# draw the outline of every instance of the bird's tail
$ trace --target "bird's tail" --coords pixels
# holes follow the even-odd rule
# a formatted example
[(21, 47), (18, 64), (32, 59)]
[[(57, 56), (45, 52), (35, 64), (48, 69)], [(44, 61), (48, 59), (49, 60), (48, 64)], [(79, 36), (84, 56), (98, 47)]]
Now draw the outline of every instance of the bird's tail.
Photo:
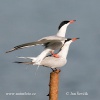
[(31, 59), (33, 61), (29, 62), (25, 62), (15, 61), (14, 63), (22, 64), (33, 65), (38, 65), (36, 70), (35, 75), (36, 77), (36, 74), (41, 62), (35, 62), (37, 61), (37, 57), (18, 57), (18, 58)]
[[(29, 59), (30, 59), (33, 65), (40, 65), (40, 64), (42, 60), (42, 58), (40, 57), (19, 57), (17, 58)], [(16, 63), (20, 63), (22, 62), (18, 62)], [(26, 63), (27, 63), (27, 62), (26, 61)]]
[(42, 60), (45, 58), (50, 51), (52, 49), (45, 49), (41, 54), (36, 57), (17, 57), (20, 58), (27, 59), (31, 59), (33, 63), (33, 65), (40, 65)]
[(34, 63), (32, 62), (23, 62), (15, 61), (14, 63), (22, 64), (26, 64), (30, 65)]
[(36, 57), (19, 57), (17, 58), (29, 59), (33, 60), (34, 61), (38, 58)]
[[(34, 62), (25, 62), (15, 61), (14, 63), (22, 64), (33, 65), (34, 65)], [(38, 64), (35, 74), (35, 76), (36, 76), (39, 66)]]

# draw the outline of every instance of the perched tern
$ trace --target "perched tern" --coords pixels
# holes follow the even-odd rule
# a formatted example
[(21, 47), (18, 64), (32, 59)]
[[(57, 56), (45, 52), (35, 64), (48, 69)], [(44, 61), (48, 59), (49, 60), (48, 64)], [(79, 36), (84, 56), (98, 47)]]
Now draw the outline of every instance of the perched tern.
[[(58, 51), (59, 58), (56, 58), (52, 56), (48, 56), (43, 59), (39, 65), (42, 66), (51, 68), (52, 69), (56, 69), (56, 68), (64, 66), (67, 62), (67, 57), (69, 49), (70, 44), (80, 38), (71, 38), (73, 39), (69, 38), (66, 40), (65, 41), (65, 42), (63, 46), (59, 52)], [(34, 60), (34, 57), (21, 57), (19, 58), (30, 59), (33, 61), (30, 62), (18, 62), (18, 61), (14, 63), (19, 63), (28, 64), (37, 65), (39, 64), (36, 64), (33, 60)]]

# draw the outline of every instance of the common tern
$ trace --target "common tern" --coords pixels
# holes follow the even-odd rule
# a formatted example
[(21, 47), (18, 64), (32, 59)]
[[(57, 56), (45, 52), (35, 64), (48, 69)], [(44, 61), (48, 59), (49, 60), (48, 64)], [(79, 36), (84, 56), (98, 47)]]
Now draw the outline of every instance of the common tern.
[[(58, 49), (60, 44), (62, 44), (61, 41), (65, 40), (65, 35), (68, 25), (75, 22), (77, 20), (72, 20), (68, 21), (62, 21), (59, 26), (58, 29), (58, 31), (56, 35), (50, 36), (45, 37), (38, 40), (34, 42), (27, 43), (16, 46), (12, 49), (8, 51), (5, 52), (8, 53), (16, 50), (21, 49), (28, 47), (39, 45), (44, 45), (46, 49), (47, 48), (51, 48), (55, 50)], [(57, 43), (58, 47), (54, 45), (56, 45)]]
[(59, 57), (60, 58), (56, 58), (52, 56), (48, 56), (43, 59), (40, 63), (40, 64), (35, 63), (34, 61), (34, 57), (20, 57), (18, 58), (31, 59), (31, 62), (21, 62), (17, 61), (14, 63), (18, 63), (29, 64), (42, 66), (51, 68), (52, 69), (58, 68), (64, 66), (67, 62), (67, 57), (69, 49), (70, 44), (80, 38), (69, 38), (66, 40), (65, 41), (63, 46), (58, 53)]

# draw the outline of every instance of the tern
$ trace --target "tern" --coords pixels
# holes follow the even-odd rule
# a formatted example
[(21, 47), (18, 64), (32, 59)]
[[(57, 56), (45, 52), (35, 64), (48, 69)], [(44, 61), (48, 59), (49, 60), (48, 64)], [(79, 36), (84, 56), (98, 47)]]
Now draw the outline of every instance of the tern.
[(56, 35), (45, 37), (34, 42), (27, 43), (16, 46), (12, 49), (6, 52), (7, 53), (20, 49), (24, 49), (22, 48), (29, 47), (39, 45), (44, 45), (45, 46), (45, 50), (36, 58), (34, 59), (35, 63), (37, 60), (37, 63), (39, 63), (43, 60), (44, 56), (45, 58), (47, 54), (51, 53), (53, 56), (58, 58), (59, 56), (56, 54), (54, 54), (54, 50), (56, 50), (60, 49), (63, 45), (65, 40), (66, 40), (65, 36), (68, 25), (73, 23), (77, 20), (71, 20), (69, 21), (62, 21), (59, 26), (58, 29), (58, 31)]
[(65, 40), (65, 42), (63, 46), (59, 52), (58, 51), (59, 58), (56, 58), (52, 56), (48, 56), (43, 59), (40, 64), (38, 64), (33, 61), (34, 59), (34, 57), (19, 57), (22, 58), (27, 59), (31, 59), (31, 62), (20, 62), (16, 61), (15, 63), (18, 63), (29, 64), (42, 66), (50, 68), (53, 70), (60, 67), (64, 66), (67, 62), (67, 57), (69, 49), (70, 44), (80, 38), (67, 38), (69, 39)]
[(34, 42), (27, 43), (16, 46), (12, 49), (8, 51), (5, 52), (8, 53), (16, 50), (26, 48), (24, 47), (29, 47), (39, 45), (43, 45), (44, 43), (44, 46), (49, 47), (47, 46), (52, 45), (51, 42), (56, 42), (57, 41), (58, 42), (64, 39), (63, 37), (65, 37), (65, 35), (68, 25), (76, 21), (77, 20), (72, 20), (68, 21), (62, 21), (59, 26), (58, 29), (58, 31), (56, 35), (45, 37)]

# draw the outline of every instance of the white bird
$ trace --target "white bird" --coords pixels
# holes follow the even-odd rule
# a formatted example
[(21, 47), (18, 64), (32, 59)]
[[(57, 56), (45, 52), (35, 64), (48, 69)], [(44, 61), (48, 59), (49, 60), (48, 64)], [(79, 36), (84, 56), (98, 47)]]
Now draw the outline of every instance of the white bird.
[(27, 43), (16, 46), (12, 49), (6, 52), (7, 53), (20, 49), (27, 47), (29, 47), (39, 45), (44, 45), (45, 47), (45, 49), (38, 57), (34, 58), (34, 62), (40, 63), (45, 56), (46, 58), (46, 55), (50, 53), (55, 57), (60, 57), (56, 54), (54, 54), (54, 50), (60, 49), (63, 45), (65, 40), (66, 40), (65, 35), (68, 25), (76, 21), (77, 20), (72, 20), (68, 21), (62, 21), (59, 26), (58, 29), (57, 35), (56, 35), (45, 37), (41, 39), (34, 42)]
[(66, 40), (65, 41), (65, 42), (63, 46), (59, 52), (58, 51), (59, 58), (56, 58), (52, 56), (48, 56), (43, 59), (40, 64), (38, 64), (34, 63), (33, 59), (34, 61), (34, 57), (21, 57), (19, 58), (30, 59), (33, 61), (29, 62), (14, 62), (17, 63), (30, 64), (42, 66), (52, 68), (52, 69), (64, 66), (67, 62), (67, 57), (70, 44), (80, 38), (71, 38), (73, 39), (69, 38)]
[(39, 45), (45, 45), (43, 46), (48, 47), (52, 45), (54, 41), (55, 42), (59, 42), (63, 40), (64, 39), (66, 38), (62, 38), (66, 36), (65, 35), (68, 25), (76, 21), (77, 20), (71, 20), (69, 21), (62, 21), (59, 26), (58, 29), (57, 35), (56, 35), (45, 37), (34, 42), (27, 43), (16, 46), (12, 49), (6, 52), (7, 53), (20, 49), (22, 49), (26, 47), (29, 47)]

